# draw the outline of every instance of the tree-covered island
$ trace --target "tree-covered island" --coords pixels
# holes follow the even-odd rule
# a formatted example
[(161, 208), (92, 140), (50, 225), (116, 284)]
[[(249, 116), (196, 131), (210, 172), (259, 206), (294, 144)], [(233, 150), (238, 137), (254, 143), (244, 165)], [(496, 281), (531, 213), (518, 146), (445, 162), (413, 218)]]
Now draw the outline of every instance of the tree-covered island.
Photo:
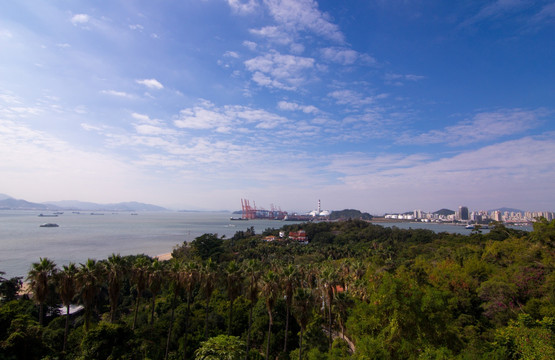
[[(0, 359), (301, 359), (555, 359), (555, 221), (540, 219), (530, 233), (511, 229), (497, 223), (487, 235), (476, 231), (469, 236), (420, 230), (381, 227), (361, 220), (297, 224), (256, 234), (253, 229), (238, 232), (231, 238), (222, 238), (215, 234), (206, 234), (176, 248), (170, 261), (161, 261), (142, 255), (123, 257), (115, 254), (104, 260), (89, 260), (83, 264), (55, 264), (45, 257), (34, 263), (26, 278), (0, 279)], [(288, 240), (286, 234), (305, 230), (309, 244)], [(18, 296), (23, 280), (28, 284), (30, 296)]]

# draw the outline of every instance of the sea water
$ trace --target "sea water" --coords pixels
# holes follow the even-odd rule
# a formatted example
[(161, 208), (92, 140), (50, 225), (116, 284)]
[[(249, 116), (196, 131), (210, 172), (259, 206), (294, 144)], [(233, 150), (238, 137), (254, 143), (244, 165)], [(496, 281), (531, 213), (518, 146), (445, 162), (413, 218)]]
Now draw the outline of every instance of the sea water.
[[(16, 211), (0, 210), (0, 271), (5, 273), (4, 277), (26, 276), (33, 262), (38, 262), (41, 257), (46, 257), (54, 261), (60, 268), (70, 262), (83, 263), (89, 258), (99, 260), (108, 258), (111, 254), (130, 255), (144, 254), (152, 256), (170, 252), (176, 247), (206, 233), (218, 234), (218, 236), (232, 237), (237, 231), (245, 231), (252, 226), (258, 235), (268, 228), (278, 229), (291, 222), (272, 220), (230, 221), (230, 212), (140, 212), (136, 215), (126, 212), (96, 212), (94, 216), (89, 212), (74, 213), (70, 211), (55, 217), (39, 217), (38, 211)], [(400, 228), (427, 229), (439, 232), (470, 234), (472, 230), (466, 229), (462, 226), (428, 223), (399, 222), (401, 223), (376, 223), (385, 226), (396, 226)], [(56, 223), (60, 227), (39, 227), (44, 223)]]
[[(0, 211), (0, 270), (5, 273), (4, 277), (26, 276), (33, 262), (38, 262), (41, 257), (46, 257), (52, 260), (60, 267), (70, 262), (83, 263), (89, 258), (99, 260), (108, 258), (111, 254), (130, 255), (143, 254), (154, 256), (172, 251), (174, 247), (193, 240), (202, 234), (211, 233), (231, 238), (237, 231), (245, 231), (252, 226), (257, 234), (268, 228), (279, 228), (288, 223), (282, 221), (268, 220), (230, 221), (230, 212), (140, 212), (136, 215), (126, 212), (115, 213), (109, 212), (81, 212), (77, 214), (70, 211), (55, 217), (39, 217), (39, 211)], [(39, 227), (45, 223), (55, 223), (60, 227)]]

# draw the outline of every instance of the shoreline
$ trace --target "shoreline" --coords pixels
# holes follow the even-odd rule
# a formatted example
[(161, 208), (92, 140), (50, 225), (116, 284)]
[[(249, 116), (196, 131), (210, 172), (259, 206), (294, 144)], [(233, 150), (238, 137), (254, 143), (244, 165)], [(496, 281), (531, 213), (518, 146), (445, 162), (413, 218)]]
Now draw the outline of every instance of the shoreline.
[(160, 261), (167, 261), (172, 259), (172, 253), (170, 252), (166, 253), (165, 253), (157, 255), (154, 257)]

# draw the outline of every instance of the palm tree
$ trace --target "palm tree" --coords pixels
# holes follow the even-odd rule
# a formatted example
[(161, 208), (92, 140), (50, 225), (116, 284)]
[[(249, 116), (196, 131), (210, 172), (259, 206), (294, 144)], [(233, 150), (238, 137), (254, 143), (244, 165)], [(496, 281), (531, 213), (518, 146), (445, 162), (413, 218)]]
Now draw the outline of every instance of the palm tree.
[(44, 303), (48, 294), (50, 280), (56, 272), (56, 267), (55, 263), (47, 258), (40, 258), (38, 263), (33, 263), (31, 269), (28, 274), (27, 279), (30, 283), (30, 286), (34, 296), (35, 301), (39, 304), (39, 324), (43, 326)]
[(311, 313), (311, 308), (314, 301), (314, 297), (311, 291), (307, 289), (301, 288), (297, 288), (296, 292), (295, 292), (293, 305), (294, 309), (294, 314), (301, 329), (299, 339), (299, 360), (301, 360), (302, 354), (302, 347), (303, 335), (307, 325), (310, 319)]
[(290, 264), (284, 268), (281, 274), (281, 280), (286, 302), (286, 321), (283, 352), (286, 353), (287, 351), (287, 345), (289, 326), (290, 311), (293, 298), (294, 289), (297, 285), (298, 281), (298, 273), (297, 269), (294, 265)]
[(247, 338), (246, 351), (246, 357), (248, 357), (250, 345), (250, 338), (252, 322), (253, 310), (254, 306), (258, 299), (258, 282), (260, 275), (260, 263), (254, 259), (250, 259), (245, 266), (245, 273), (247, 274), (249, 283), (248, 288), (247, 296), (250, 303), (249, 306), (249, 317)]
[(75, 296), (77, 291), (76, 284), (76, 279), (78, 270), (75, 264), (70, 262), (67, 266), (65, 264), (62, 271), (58, 273), (58, 291), (63, 304), (66, 308), (66, 314), (64, 336), (63, 349), (64, 353), (66, 349), (68, 330), (69, 332), (70, 305)]
[(231, 335), (231, 326), (233, 318), (233, 308), (234, 302), (237, 297), (241, 292), (242, 272), (240, 266), (234, 261), (230, 261), (226, 267), (227, 283), (227, 291), (230, 303), (229, 308), (228, 334)]
[(277, 274), (270, 269), (262, 278), (262, 283), (261, 290), (265, 297), (265, 302), (269, 317), (268, 330), (266, 350), (266, 359), (269, 360), (269, 353), (271, 334), (271, 330), (273, 322), (273, 318), (272, 313), (274, 307), (278, 296), (279, 288), (279, 278)]
[(105, 270), (107, 276), (108, 288), (110, 304), (110, 319), (111, 323), (114, 323), (116, 319), (116, 314), (121, 287), (122, 279), (124, 275), (125, 271), (125, 266), (123, 258), (119, 255), (112, 254), (107, 260), (104, 264)]
[(190, 307), (193, 293), (195, 287), (198, 281), (199, 273), (197, 263), (193, 262), (188, 262), (183, 266), (181, 274), (182, 278), (183, 285), (186, 292), (187, 309), (185, 319), (184, 343), (184, 359), (186, 359), (187, 351), (186, 351), (188, 339)]
[(133, 321), (132, 330), (134, 330), (136, 326), (137, 317), (140, 300), (143, 292), (146, 287), (148, 278), (148, 271), (150, 264), (149, 260), (143, 256), (139, 256), (135, 261), (132, 267), (132, 278), (135, 283), (137, 292), (136, 302)]
[(322, 270), (320, 276), (320, 285), (321, 289), (326, 305), (328, 312), (328, 328), (329, 344), (330, 350), (332, 345), (332, 304), (337, 284), (338, 286), (338, 277), (337, 270), (330, 264), (326, 264)]
[(85, 310), (85, 331), (88, 332), (90, 325), (90, 317), (93, 304), (101, 282), (101, 275), (99, 267), (96, 261), (89, 258), (85, 264), (81, 264), (77, 276), (77, 284), (81, 291), (81, 297)]
[(151, 311), (151, 315), (150, 324), (152, 325), (154, 322), (155, 305), (156, 297), (161, 289), (164, 277), (164, 270), (159, 260), (155, 258), (149, 267), (148, 272), (148, 287), (152, 295)]
[(204, 339), (206, 340), (208, 337), (208, 325), (209, 307), (211, 298), (216, 285), (217, 266), (210, 257), (204, 265), (201, 270), (201, 276), (203, 283), (202, 289), (205, 297), (206, 302), (205, 315), (205, 320)]
[(171, 314), (166, 346), (166, 350), (164, 359), (168, 360), (169, 348), (171, 337), (174, 320), (176, 301), (177, 303), (177, 297), (180, 291), (182, 284), (182, 270), (183, 264), (177, 259), (173, 257), (170, 261), (170, 265), (167, 274), (173, 294), (171, 309)]
[(353, 301), (347, 292), (340, 292), (336, 294), (335, 298), (334, 311), (336, 315), (337, 323), (340, 327), (342, 338), (345, 339), (345, 323), (348, 317), (348, 311), (352, 306)]

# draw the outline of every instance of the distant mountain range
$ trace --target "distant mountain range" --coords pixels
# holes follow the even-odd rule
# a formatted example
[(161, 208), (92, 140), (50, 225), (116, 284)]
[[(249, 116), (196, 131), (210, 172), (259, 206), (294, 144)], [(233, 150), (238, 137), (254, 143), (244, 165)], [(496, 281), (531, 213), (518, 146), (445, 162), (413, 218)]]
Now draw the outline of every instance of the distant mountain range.
[(167, 211), (167, 209), (159, 206), (136, 202), (126, 202), (111, 204), (100, 204), (88, 202), (74, 201), (54, 201), (42, 203), (36, 203), (25, 201), (27, 200), (16, 199), (4, 194), (0, 194), (0, 210), (31, 210), (54, 211), (59, 211), (63, 210), (72, 211)]

